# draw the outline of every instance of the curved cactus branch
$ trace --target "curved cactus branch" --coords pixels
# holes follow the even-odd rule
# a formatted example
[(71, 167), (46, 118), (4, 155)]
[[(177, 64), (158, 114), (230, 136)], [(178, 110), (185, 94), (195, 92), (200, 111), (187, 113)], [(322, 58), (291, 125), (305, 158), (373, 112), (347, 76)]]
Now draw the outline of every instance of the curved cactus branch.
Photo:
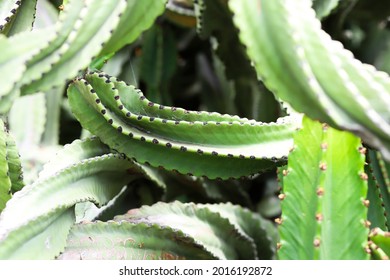
[[(237, 259), (272, 258), (273, 255), (271, 247), (275, 247), (275, 227), (268, 221), (262, 218), (257, 214), (252, 213), (240, 207), (229, 204), (200, 204), (188, 203), (184, 204), (177, 201), (172, 203), (158, 203), (151, 206), (144, 206), (139, 209), (133, 209), (126, 214), (115, 218), (116, 221), (126, 221), (136, 224), (143, 223), (176, 229), (193, 238), (200, 248), (203, 248), (211, 254), (214, 258), (223, 259)], [(269, 231), (263, 231), (266, 227)]]
[(311, 7), (312, 1), (308, 0), (295, 1), (291, 0), (268, 0), (244, 1), (232, 0), (228, 2), (235, 15), (234, 22), (240, 30), (240, 38), (247, 47), (248, 54), (254, 64), (260, 78), (273, 93), (282, 100), (288, 102), (296, 111), (304, 113), (314, 119), (318, 119), (333, 126), (351, 131), (360, 136), (364, 141), (381, 150), (386, 159), (390, 161), (390, 124), (389, 119), (390, 93), (389, 89), (390, 79), (388, 75), (360, 62), (338, 42), (333, 40), (321, 28), (321, 24)]
[[(114, 153), (107, 153), (108, 148), (97, 139), (88, 139), (84, 141), (77, 140), (72, 144), (65, 147), (63, 151), (59, 153), (59, 158), (54, 160), (45, 167), (37, 181), (18, 192), (8, 201), (6, 207), (0, 216), (0, 259), (20, 259), (29, 254), (29, 258), (54, 258), (64, 248), (67, 235), (71, 226), (75, 221), (73, 205), (81, 202), (90, 201), (99, 206), (104, 205), (117, 195), (126, 184), (139, 177), (148, 175), (141, 168), (122, 155)], [(36, 254), (37, 249), (41, 254)]]
[(24, 186), (23, 179), (22, 169), (20, 160), (18, 152), (16, 146), (15, 142), (12, 137), (7, 130), (2, 120), (0, 118), (0, 214), (3, 210), (8, 200), (11, 199), (13, 193), (19, 190)]
[[(154, 20), (163, 10), (165, 1), (154, 1), (98, 0), (82, 1), (70, 0), (64, 7), (64, 11), (60, 13), (59, 21), (53, 26), (38, 30), (22, 32), (8, 39), (0, 37), (0, 75), (13, 68), (13, 75), (4, 75), (0, 80), (2, 87), (0, 91), (0, 114), (6, 114), (15, 98), (21, 94), (29, 94), (41, 91), (46, 91), (54, 87), (60, 87), (66, 85), (66, 79), (71, 79), (82, 69), (87, 67), (94, 58), (105, 51), (116, 52), (120, 48), (136, 39), (142, 32), (152, 24)], [(17, 1), (17, 6), (13, 0), (9, 10), (13, 12), (22, 1)], [(134, 17), (135, 14), (143, 16), (140, 18)], [(17, 30), (22, 30), (23, 22)], [(23, 1), (31, 4), (36, 1)], [(148, 16), (144, 17), (146, 9)], [(0, 9), (1, 12), (9, 9)], [(6, 19), (10, 18), (4, 15)]]
[(289, 156), (288, 168), (283, 171), (283, 192), (280, 197), (282, 201), (282, 217), (278, 221), (280, 225), (279, 230), (281, 238), (280, 249), (278, 253), (280, 259), (367, 259), (368, 255), (365, 251), (369, 224), (366, 220), (368, 203), (366, 199), (367, 191), (367, 175), (364, 171), (365, 155), (359, 139), (350, 133), (346, 132), (341, 132), (304, 117), (303, 128), (294, 136), (294, 149)]
[(371, 223), (371, 228), (377, 227), (388, 232), (389, 226), (388, 216), (390, 212), (390, 188), (389, 173), (390, 165), (384, 161), (380, 153), (371, 149), (368, 149), (368, 158), (367, 156), (368, 165), (366, 166), (367, 172), (369, 176), (369, 185), (368, 198), (370, 202), (368, 214), (369, 219)]
[(4, 34), (5, 32), (6, 34), (11, 25), (14, 19), (17, 12), (20, 8), (21, 4), (22, 1), (9, 0), (5, 0), (0, 2), (0, 32)]
[(262, 123), (234, 116), (203, 112), (190, 111), (180, 108), (168, 107), (150, 102), (139, 90), (103, 73), (89, 73), (82, 79), (74, 80), (68, 90), (68, 97), (74, 114), (84, 127), (112, 148), (124, 153), (131, 158), (135, 158), (138, 162), (177, 171), (184, 174), (225, 179), (251, 175), (285, 162), (288, 151), (292, 144), (292, 134), (296, 127), (296, 121), (292, 116), (281, 119), (276, 123)]
[(369, 238), (370, 236), (370, 240), (384, 252), (387, 256), (387, 261), (390, 257), (390, 232), (385, 232), (378, 228), (374, 228), (370, 233)]
[(216, 258), (196, 242), (192, 237), (187, 235), (180, 231), (167, 227), (142, 223), (136, 224), (124, 221), (118, 222), (110, 221), (106, 223), (100, 222), (75, 225), (70, 232), (65, 250), (58, 258), (62, 260), (95, 260), (99, 259), (118, 260), (152, 260), (161, 259), (165, 260), (174, 259), (214, 259)]
[(133, 42), (140, 34), (151, 26), (157, 17), (163, 13), (165, 9), (165, 4), (168, 0), (145, 0), (141, 1), (135, 0), (127, 0), (126, 8), (122, 14), (118, 25), (110, 37), (110, 39), (104, 45), (100, 55), (106, 55), (117, 51), (124, 46)]

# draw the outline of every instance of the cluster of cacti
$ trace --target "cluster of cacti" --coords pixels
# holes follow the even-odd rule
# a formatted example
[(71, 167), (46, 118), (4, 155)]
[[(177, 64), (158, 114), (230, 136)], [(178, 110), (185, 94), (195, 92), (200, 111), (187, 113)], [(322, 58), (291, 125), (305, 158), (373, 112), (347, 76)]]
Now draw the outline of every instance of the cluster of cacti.
[[(388, 215), (390, 208), (390, 132), (389, 113), (390, 95), (388, 74), (358, 60), (352, 53), (383, 70), (389, 70), (387, 43), (390, 39), (386, 24), (389, 4), (376, 2), (367, 10), (367, 1), (319, 0), (65, 0), (0, 0), (0, 181), (0, 259), (370, 259), (389, 259), (390, 241)], [(382, 49), (365, 53), (361, 33), (374, 45), (380, 33)], [(368, 28), (360, 24), (368, 18), (373, 23)]]

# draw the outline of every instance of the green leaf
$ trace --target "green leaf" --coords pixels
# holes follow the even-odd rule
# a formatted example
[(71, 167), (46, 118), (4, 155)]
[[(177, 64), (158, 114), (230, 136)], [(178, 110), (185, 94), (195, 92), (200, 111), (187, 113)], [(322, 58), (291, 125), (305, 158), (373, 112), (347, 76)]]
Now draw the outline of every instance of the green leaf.
[(115, 54), (116, 53), (109, 53), (109, 54), (101, 56), (100, 56), (92, 61), (89, 67), (92, 70), (98, 70), (102, 69), (102, 68), (108, 60), (112, 58)]
[[(14, 100), (19, 96), (20, 92), (21, 81), (24, 77), (27, 63), (32, 57), (38, 53), (41, 48), (45, 45), (50, 38), (54, 28), (48, 28), (48, 29), (44, 29), (20, 33), (9, 38), (0, 35), (0, 84), (2, 85), (0, 89), (0, 114), (4, 114), (8, 112)], [(9, 69), (12, 69), (11, 73)]]
[(31, 31), (34, 23), (36, 10), (37, 0), (22, 0), (20, 5), (16, 11), (16, 13), (10, 24), (11, 25), (7, 31), (7, 35), (10, 36), (25, 31)]
[(140, 78), (146, 83), (147, 89), (147, 96), (152, 100), (159, 103), (166, 101), (166, 95), (170, 96), (167, 91), (169, 82), (176, 70), (177, 58), (177, 52), (173, 32), (168, 28), (163, 28), (157, 24), (144, 34), (141, 59), (140, 64)]
[(34, 24), (34, 29), (39, 29), (47, 27), (52, 25), (56, 23), (58, 19), (59, 14), (58, 11), (49, 0), (40, 0), (37, 2), (36, 13), (36, 18)]
[(45, 129), (46, 117), (46, 106), (45, 95), (42, 93), (38, 93), (33, 95), (25, 96), (19, 98), (14, 102), (9, 114), (9, 119), (10, 129), (14, 136), (16, 141), (21, 148), (27, 151), (32, 149), (40, 144)]
[(122, 0), (104, 0), (100, 1), (92, 0), (87, 2), (81, 1), (70, 1), (65, 7), (64, 12), (60, 15), (60, 19), (56, 27), (57, 34), (45, 48), (29, 63), (27, 72), (23, 77), (23, 84), (25, 84), (23, 90), (24, 94), (33, 93), (37, 91), (45, 91), (56, 86), (61, 86), (65, 84), (66, 80), (76, 76), (79, 70), (88, 66), (94, 57), (99, 54), (103, 44), (110, 38), (112, 32), (119, 22), (120, 16), (126, 7), (126, 1)]
[(46, 92), (45, 94), (46, 114), (46, 119), (45, 128), (42, 136), (41, 143), (48, 146), (55, 146), (60, 143), (59, 139), (60, 135), (60, 116), (61, 106), (63, 99), (64, 88), (60, 87)]
[(6, 143), (7, 138), (4, 124), (2, 120), (0, 120), (0, 213), (5, 207), (5, 205), (7, 201), (11, 198), (11, 181), (9, 175), (9, 168), (7, 160), (7, 141)]
[[(73, 207), (67, 208), (65, 207), (44, 213), (36, 219), (30, 221), (26, 224), (19, 227), (18, 230), (13, 230), (8, 233), (5, 240), (3, 236), (0, 240), (1, 247), (0, 252), (0, 259), (5, 260), (45, 260), (52, 259), (60, 253), (58, 252), (66, 246), (66, 239), (70, 229), (74, 222), (74, 211)], [(1, 224), (0, 229), (2, 229)]]
[[(230, 205), (222, 206), (197, 205), (192, 203), (184, 204), (177, 201), (169, 204), (165, 203), (158, 203), (151, 206), (144, 206), (139, 209), (133, 209), (126, 214), (115, 218), (116, 221), (126, 221), (134, 223), (144, 223), (153, 224), (165, 227), (170, 227), (181, 231), (185, 234), (193, 237), (199, 245), (203, 247), (215, 257), (222, 259), (252, 259), (257, 257), (257, 250), (255, 242), (247, 233), (251, 233), (251, 226), (246, 224), (249, 222), (245, 218), (259, 225), (259, 220), (244, 213), (246, 212)], [(269, 239), (264, 243), (269, 244)]]
[(389, 118), (390, 94), (389, 89), (390, 79), (387, 74), (376, 70), (374, 67), (364, 64), (355, 58), (351, 52), (343, 48), (340, 42), (335, 41), (321, 29), (321, 24), (311, 7), (312, 1), (308, 0), (299, 1), (279, 0), (258, 0), (254, 1), (244, 0), (230, 0), (229, 5), (235, 15), (234, 20), (235, 24), (240, 31), (240, 39), (247, 48), (247, 52), (255, 67), (259, 77), (272, 92), (283, 101), (289, 103), (296, 111), (304, 113), (313, 119), (318, 119), (334, 127), (348, 130), (361, 137), (366, 142), (374, 147), (380, 149), (386, 159), (390, 159), (390, 127)]
[(103, 73), (89, 73), (84, 78), (74, 81), (68, 89), (68, 96), (73, 112), (84, 128), (100, 138), (104, 143), (141, 163), (148, 163), (155, 167), (163, 167), (168, 170), (175, 170), (180, 173), (198, 176), (204, 175), (210, 178), (224, 178), (246, 176), (274, 167), (283, 162), (292, 144), (291, 137), (296, 125), (296, 120), (292, 117), (283, 118), (274, 123), (262, 123), (235, 116), (223, 115), (215, 113), (189, 111), (181, 108), (163, 106), (152, 102), (146, 99), (139, 90)]
[(313, 0), (313, 8), (315, 9), (317, 17), (320, 19), (327, 17), (338, 5), (340, 1), (341, 0)]
[(198, 205), (198, 207), (203, 207), (220, 214), (224, 218), (228, 219), (230, 223), (234, 225), (241, 234), (253, 242), (253, 245), (256, 249), (258, 259), (274, 259), (276, 256), (276, 243), (278, 238), (278, 234), (275, 226), (270, 221), (266, 220), (259, 215), (239, 206), (233, 205), (230, 202), (225, 204), (214, 204)]
[[(143, 175), (142, 171), (130, 161), (119, 154), (105, 153), (107, 149), (102, 146), (101, 141), (96, 140), (76, 141), (64, 149), (67, 151), (63, 166), (60, 158), (54, 160), (46, 166), (43, 173), (35, 183), (26, 186), (9, 200), (0, 217), (0, 259), (18, 259), (23, 258), (30, 252), (41, 252), (30, 258), (54, 258), (64, 247), (67, 234), (74, 220), (74, 216), (69, 209), (73, 209), (74, 205), (80, 202), (91, 201), (100, 206), (105, 204), (118, 194), (127, 183)], [(50, 239), (50, 246), (46, 246), (46, 240)], [(82, 155), (76, 153), (77, 149)]]
[(115, 29), (108, 42), (106, 42), (103, 49), (99, 55), (104, 55), (116, 52), (124, 46), (133, 42), (140, 34), (151, 26), (156, 18), (164, 12), (166, 0), (145, 0), (141, 1), (135, 0), (127, 0), (127, 5), (122, 15), (119, 23), (116, 29)]
[(65, 250), (58, 258), (64, 260), (70, 259), (75, 260), (86, 259), (95, 260), (99, 259), (120, 260), (124, 260), (171, 259), (213, 259), (215, 258), (201, 246), (191, 237), (178, 230), (173, 229), (169, 227), (162, 227), (158, 225), (150, 225), (143, 223), (134, 224), (124, 221), (118, 222), (110, 221), (106, 223), (99, 222), (87, 224), (79, 224), (74, 226), (70, 232)]
[(11, 133), (6, 133), (7, 160), (9, 177), (11, 182), (11, 192), (14, 193), (20, 190), (24, 187), (23, 174), (22, 165), (18, 149), (13, 136), (12, 137)]
[(217, 42), (215, 45), (215, 52), (225, 64), (226, 78), (235, 80), (241, 77), (249, 77), (256, 78), (256, 74), (250, 62), (243, 46), (239, 39), (239, 34), (232, 20), (232, 13), (227, 6), (228, 0), (199, 0), (195, 2), (195, 8), (197, 19), (197, 31), (201, 38), (215, 37)]
[(362, 150), (360, 139), (347, 132), (341, 132), (304, 117), (303, 128), (294, 136), (294, 150), (289, 154), (288, 168), (283, 172), (282, 217), (279, 229), (281, 240), (281, 247), (278, 253), (280, 259), (367, 259), (368, 255), (364, 249), (367, 244), (368, 227), (366, 222), (367, 210), (364, 203), (367, 193), (367, 176), (364, 172), (365, 157), (360, 151)]
[(371, 149), (368, 149), (368, 153), (367, 160), (369, 164), (366, 168), (368, 170), (369, 178), (369, 186), (368, 197), (369, 203), (368, 218), (371, 223), (371, 228), (379, 227), (383, 230), (387, 231), (389, 230), (388, 213), (390, 213), (390, 196), (389, 185), (390, 187), (389, 175), (390, 165), (384, 161), (380, 153)]
[(0, 2), (0, 32), (6, 35), (14, 19), (17, 12), (21, 5), (21, 1), (7, 0), (3, 0), (1, 1)]
[(380, 249), (382, 249), (385, 254), (387, 254), (388, 259), (390, 256), (390, 234), (389, 232), (385, 232), (378, 228), (376, 228), (372, 230), (369, 237)]
[[(55, 104), (46, 104), (46, 97), (44, 93), (38, 93), (33, 95), (23, 96), (16, 99), (9, 113), (8, 121), (9, 121), (10, 130), (13, 134), (16, 142), (19, 148), (19, 152), (21, 156), (24, 173), (25, 181), (27, 184), (36, 179), (38, 173), (41, 169), (43, 164), (52, 156), (59, 147), (58, 142), (54, 145), (50, 146), (46, 146), (42, 144), (43, 137), (46, 133), (50, 133), (50, 130), (46, 130), (47, 124), (57, 119), (49, 119), (54, 116), (48, 114), (48, 110), (55, 110), (56, 106)], [(56, 98), (54, 92), (50, 92), (50, 99)]]

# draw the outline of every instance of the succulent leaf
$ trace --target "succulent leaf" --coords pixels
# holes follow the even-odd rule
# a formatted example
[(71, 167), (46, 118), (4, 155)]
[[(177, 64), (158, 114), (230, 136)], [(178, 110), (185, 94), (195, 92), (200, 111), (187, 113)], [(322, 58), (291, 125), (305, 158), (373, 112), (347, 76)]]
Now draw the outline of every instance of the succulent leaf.
[(381, 150), (385, 159), (390, 160), (390, 130), (389, 115), (390, 95), (389, 88), (390, 80), (389, 75), (359, 61), (337, 41), (332, 40), (330, 36), (321, 29), (321, 24), (311, 7), (312, 1), (308, 0), (297, 1), (287, 0), (267, 0), (245, 1), (231, 0), (228, 5), (235, 12), (234, 21), (236, 25), (240, 30), (240, 39), (247, 48), (248, 55), (253, 62), (259, 77), (272, 92), (280, 99), (290, 104), (295, 110), (306, 114), (311, 118), (320, 120), (332, 126), (350, 131), (361, 137), (364, 141)]
[(13, 20), (14, 20), (16, 14), (22, 3), (21, 2), (23, 1), (6, 0), (2, 0), (4, 1), (0, 1), (0, 32), (4, 34), (5, 33), (6, 34), (11, 25)]
[(291, 137), (297, 121), (292, 116), (281, 119), (276, 123), (263, 123), (238, 117), (214, 113), (190, 111), (180, 108), (163, 106), (149, 101), (139, 90), (103, 73), (89, 73), (84, 78), (73, 81), (68, 90), (69, 99), (73, 112), (84, 128), (100, 138), (104, 143), (141, 163), (147, 163), (156, 167), (162, 166), (168, 170), (175, 170), (181, 173), (225, 179), (250, 175), (283, 163), (288, 150), (291, 146)]
[(4, 124), (2, 120), (0, 120), (0, 211), (2, 211), (5, 207), (6, 202), (11, 198), (11, 181), (9, 175), (9, 168), (7, 160), (7, 141), (6, 143), (7, 138)]
[[(66, 164), (61, 165), (61, 159), (56, 159), (46, 167), (38, 180), (32, 184), (26, 186), (20, 191), (15, 193), (13, 197), (7, 203), (6, 207), (0, 215), (0, 259), (17, 258), (24, 258), (26, 251), (35, 252), (39, 250), (45, 258), (53, 258), (58, 255), (65, 245), (65, 239), (74, 220), (74, 210), (69, 212), (69, 209), (73, 209), (74, 205), (80, 202), (90, 201), (99, 206), (104, 205), (119, 193), (128, 182), (144, 175), (142, 169), (135, 165), (129, 160), (121, 155), (114, 153), (105, 153), (106, 150), (98, 139), (82, 141), (78, 140), (65, 148), (66, 152), (60, 152), (60, 156), (66, 154), (64, 158)], [(60, 229), (55, 227), (60, 223), (58, 219), (66, 221)], [(47, 240), (48, 237), (51, 241), (52, 246), (47, 246), (43, 240)], [(79, 150), (84, 155), (77, 155)], [(22, 247), (17, 252), (13, 249)], [(36, 236), (47, 237), (35, 239)], [(22, 244), (30, 244), (23, 247)]]
[(338, 5), (340, 1), (341, 0), (313, 0), (313, 7), (316, 12), (317, 17), (320, 19), (327, 17)]
[(189, 236), (193, 237), (200, 246), (205, 248), (211, 254), (219, 259), (251, 259), (260, 257), (267, 258), (272, 258), (272, 247), (275, 231), (271, 231), (263, 232), (264, 229), (273, 225), (257, 215), (232, 204), (220, 204), (216, 205), (208, 204), (181, 203), (177, 201), (172, 203), (157, 203), (151, 206), (144, 206), (138, 209), (131, 210), (126, 214), (115, 218), (116, 221), (127, 221), (133, 223), (144, 223), (166, 227), (170, 227), (180, 231)]
[(369, 201), (368, 218), (371, 223), (371, 228), (380, 228), (385, 231), (388, 231), (389, 229), (388, 213), (390, 213), (390, 193), (389, 188), (390, 184), (389, 177), (389, 171), (390, 167), (389, 164), (384, 161), (380, 153), (372, 149), (368, 149), (367, 160), (369, 164), (366, 166), (367, 172), (369, 176), (369, 184), (368, 199)]
[(215, 259), (215, 257), (199, 244), (191, 237), (178, 230), (173, 229), (169, 227), (164, 227), (142, 223), (136, 224), (124, 221), (118, 222), (110, 221), (105, 223), (101, 222), (75, 225), (71, 230), (67, 242), (67, 246), (64, 251), (58, 258), (64, 260), (70, 259), (74, 260), (87, 259), (95, 260), (100, 259), (119, 260), (152, 260), (161, 259), (165, 260), (174, 259)]
[(367, 210), (364, 202), (367, 194), (367, 175), (364, 171), (365, 158), (361, 151), (360, 139), (347, 132), (341, 132), (327, 126), (304, 117), (303, 128), (294, 136), (294, 148), (290, 155), (287, 169), (283, 171), (282, 215), (279, 228), (281, 239), (281, 246), (278, 254), (280, 259), (367, 259), (368, 255), (364, 249), (367, 244), (368, 227), (366, 222)]
[(33, 0), (25, 1), (27, 0), (22, 0), (20, 5), (18, 9), (16, 9), (16, 12), (14, 17), (11, 21), (10, 27), (8, 28), (7, 32), (7, 36), (11, 36), (18, 33), (25, 31), (30, 31), (32, 30), (35, 19), (37, 3), (37, 0)]
[(26, 94), (50, 89), (55, 86), (63, 85), (65, 79), (74, 77), (80, 69), (87, 67), (94, 56), (98, 55), (104, 43), (110, 38), (112, 32), (118, 24), (120, 16), (126, 7), (126, 1), (122, 0), (114, 0), (92, 1), (70, 1), (65, 7), (64, 13), (60, 15), (60, 20), (56, 29), (58, 34), (55, 38), (53, 44), (49, 44), (30, 64), (26, 73), (24, 83), (24, 93)]
[(390, 257), (390, 232), (385, 232), (378, 228), (374, 228), (370, 233), (370, 239), (381, 249), (382, 249), (385, 254), (387, 254), (387, 259), (389, 259)]
[(110, 37), (110, 39), (105, 44), (100, 54), (104, 55), (116, 52), (124, 46), (133, 42), (140, 34), (151, 26), (157, 17), (163, 13), (165, 8), (166, 0), (145, 0), (141, 1), (135, 0), (127, 0), (126, 8), (123, 12), (118, 25)]

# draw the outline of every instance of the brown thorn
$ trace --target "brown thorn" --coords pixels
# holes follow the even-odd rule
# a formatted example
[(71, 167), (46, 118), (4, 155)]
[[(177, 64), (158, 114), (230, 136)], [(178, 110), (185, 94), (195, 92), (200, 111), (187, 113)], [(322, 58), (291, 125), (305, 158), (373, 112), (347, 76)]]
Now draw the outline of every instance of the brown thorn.
[(277, 223), (279, 225), (281, 225), (283, 221), (282, 220), (281, 218), (277, 218), (274, 220), (276, 224)]
[(363, 172), (359, 174), (359, 176), (362, 180), (367, 181), (368, 179), (368, 175), (365, 173)]
[(321, 171), (325, 171), (327, 168), (327, 167), (326, 163), (320, 163), (319, 167)]
[(316, 192), (317, 196), (323, 196), (324, 194), (324, 189), (322, 187), (318, 187), (318, 188)]
[(371, 226), (371, 222), (367, 220), (365, 222), (364, 220), (364, 225), (367, 229), (368, 228)]
[(364, 147), (359, 147), (358, 150), (360, 154), (365, 155), (367, 151), (368, 150)]

